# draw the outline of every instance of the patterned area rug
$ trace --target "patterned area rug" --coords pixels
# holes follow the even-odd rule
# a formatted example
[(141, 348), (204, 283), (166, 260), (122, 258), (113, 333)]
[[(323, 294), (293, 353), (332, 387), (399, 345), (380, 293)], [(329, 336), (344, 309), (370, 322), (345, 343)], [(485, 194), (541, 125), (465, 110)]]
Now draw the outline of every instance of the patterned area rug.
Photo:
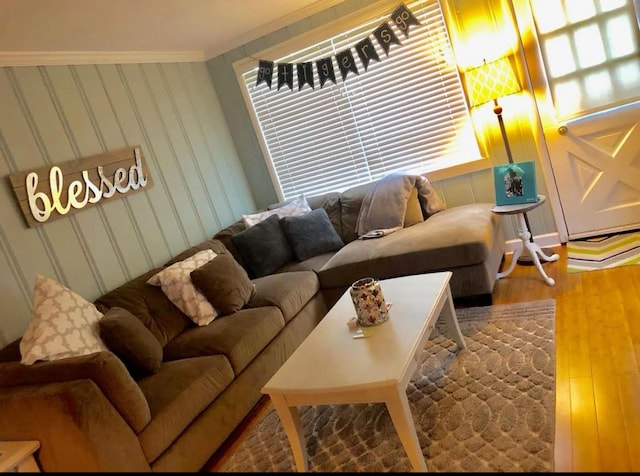
[[(429, 471), (456, 472), (553, 472), (553, 441), (555, 417), (555, 345), (554, 340), (555, 300), (549, 299), (517, 304), (458, 309), (457, 314), (468, 347), (456, 353), (456, 344), (447, 334), (443, 324), (439, 322), (423, 352), (423, 360), (407, 390), (416, 428)], [(412, 469), (384, 404), (352, 404), (300, 407), (309, 458), (309, 470), (313, 472), (404, 472)], [(294, 472), (295, 467), (289, 444), (276, 412), (272, 406), (219, 470), (225, 472)]]
[(573, 273), (640, 264), (640, 232), (631, 232), (569, 241), (567, 245), (567, 269), (569, 273)]

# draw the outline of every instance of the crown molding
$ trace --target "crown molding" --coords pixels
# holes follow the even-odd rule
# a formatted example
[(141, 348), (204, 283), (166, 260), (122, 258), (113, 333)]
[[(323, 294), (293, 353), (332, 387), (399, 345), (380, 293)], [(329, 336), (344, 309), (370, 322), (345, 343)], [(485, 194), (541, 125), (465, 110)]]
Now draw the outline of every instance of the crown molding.
[(116, 51), (109, 52), (103, 51), (90, 52), (66, 51), (57, 51), (55, 52), (0, 52), (0, 67), (17, 66), (43, 66), (66, 65), (109, 64), (152, 63), (205, 62), (204, 52), (200, 51)]

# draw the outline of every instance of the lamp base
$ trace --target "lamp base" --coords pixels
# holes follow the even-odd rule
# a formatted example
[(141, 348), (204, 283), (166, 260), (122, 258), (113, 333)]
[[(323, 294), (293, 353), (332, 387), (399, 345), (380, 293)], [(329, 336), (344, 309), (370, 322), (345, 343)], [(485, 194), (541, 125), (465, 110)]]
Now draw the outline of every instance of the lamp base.
[[(523, 249), (520, 257), (518, 258), (517, 263), (518, 265), (529, 266), (534, 265), (534, 262), (529, 253), (527, 249)], [(541, 251), (547, 256), (551, 256), (556, 253), (553, 248), (542, 248)], [(545, 264), (547, 261), (543, 260), (539, 260), (541, 264)]]

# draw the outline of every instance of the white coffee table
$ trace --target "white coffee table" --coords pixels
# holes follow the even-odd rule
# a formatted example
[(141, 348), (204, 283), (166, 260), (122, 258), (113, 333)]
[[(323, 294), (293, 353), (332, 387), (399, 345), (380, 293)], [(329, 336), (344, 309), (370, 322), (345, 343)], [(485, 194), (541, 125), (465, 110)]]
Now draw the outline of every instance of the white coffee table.
[(346, 322), (355, 315), (355, 310), (348, 290), (262, 389), (262, 393), (269, 394), (291, 445), (297, 471), (308, 471), (308, 461), (301, 419), (297, 406), (312, 405), (384, 402), (414, 470), (428, 471), (416, 432), (406, 392), (410, 380), (421, 361), (421, 353), (441, 312), (446, 319), (448, 331), (460, 347), (466, 346), (458, 324), (449, 285), (451, 271), (380, 280), (385, 300), (392, 303), (389, 320), (373, 328), (373, 334), (365, 338), (353, 339)]

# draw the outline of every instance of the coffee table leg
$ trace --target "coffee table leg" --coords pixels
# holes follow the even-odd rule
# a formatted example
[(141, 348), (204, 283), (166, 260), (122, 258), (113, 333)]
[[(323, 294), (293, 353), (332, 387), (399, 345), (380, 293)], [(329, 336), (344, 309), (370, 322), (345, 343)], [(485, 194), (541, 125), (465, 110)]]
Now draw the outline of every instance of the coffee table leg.
[(296, 466), (297, 472), (308, 472), (308, 461), (301, 418), (297, 407), (288, 405), (284, 396), (271, 393), (270, 398), (278, 414), (290, 444)]
[(417, 435), (405, 389), (398, 387), (390, 387), (385, 391), (386, 395), (385, 403), (397, 433), (410, 460), (414, 472), (428, 472), (427, 467)]
[(447, 287), (447, 297), (441, 312), (444, 316), (446, 325), (450, 336), (454, 338), (459, 348), (466, 348), (466, 344), (458, 323), (457, 316), (453, 303), (450, 287)]

